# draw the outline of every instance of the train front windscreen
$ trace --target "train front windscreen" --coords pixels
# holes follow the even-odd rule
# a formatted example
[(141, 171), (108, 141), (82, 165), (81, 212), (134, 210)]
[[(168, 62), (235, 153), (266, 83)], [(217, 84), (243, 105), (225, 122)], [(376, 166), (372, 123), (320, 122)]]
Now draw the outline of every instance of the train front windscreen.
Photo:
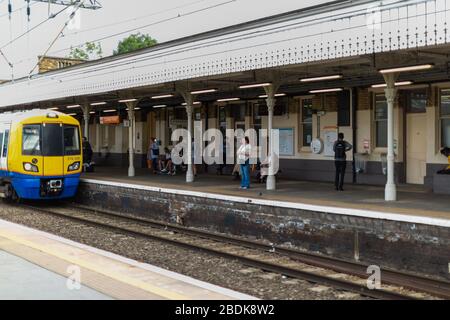
[(53, 157), (73, 155), (80, 155), (81, 151), (81, 146), (79, 132), (79, 128), (76, 126), (56, 124), (41, 124), (37, 125), (25, 125), (23, 131), (23, 155), (44, 156)]

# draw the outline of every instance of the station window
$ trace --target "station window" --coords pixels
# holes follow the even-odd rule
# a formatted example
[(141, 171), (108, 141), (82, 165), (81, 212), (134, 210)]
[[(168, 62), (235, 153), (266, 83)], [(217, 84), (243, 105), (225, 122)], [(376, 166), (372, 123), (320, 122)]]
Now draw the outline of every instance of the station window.
[(302, 99), (300, 107), (300, 122), (302, 147), (310, 147), (312, 142), (313, 134), (313, 103), (312, 99)]
[(376, 138), (375, 144), (377, 148), (387, 148), (387, 112), (388, 110), (387, 101), (384, 94), (379, 94), (375, 96), (374, 116), (375, 126), (375, 140)]
[(440, 120), (441, 140), (441, 147), (450, 147), (450, 89), (446, 89), (441, 91), (440, 106)]
[(422, 90), (409, 91), (407, 94), (407, 112), (410, 113), (425, 113), (427, 105), (428, 99), (427, 89)]

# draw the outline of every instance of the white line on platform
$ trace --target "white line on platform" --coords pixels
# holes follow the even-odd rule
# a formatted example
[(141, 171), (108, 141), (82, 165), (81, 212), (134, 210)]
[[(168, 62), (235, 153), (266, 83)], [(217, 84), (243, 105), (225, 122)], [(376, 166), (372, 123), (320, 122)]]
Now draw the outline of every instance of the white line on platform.
[(89, 179), (81, 179), (82, 182), (110, 186), (164, 193), (179, 195), (196, 197), (234, 202), (292, 209), (302, 210), (360, 217), (412, 223), (444, 227), (450, 227), (450, 219), (435, 218), (423, 216), (409, 215), (397, 213), (382, 212), (378, 211), (336, 207), (315, 205), (291, 202), (240, 197), (212, 193), (208, 193), (186, 190), (164, 188), (112, 181)]
[(20, 230), (63, 243), (67, 245), (99, 255), (142, 269), (159, 274), (163, 276), (195, 286), (213, 292), (238, 300), (259, 300), (254, 297), (232, 290), (201, 281), (187, 276), (164, 269), (148, 264), (139, 262), (113, 253), (96, 248), (83, 244), (64, 238), (42, 231), (7, 221), (0, 219), (0, 226), (12, 227)]

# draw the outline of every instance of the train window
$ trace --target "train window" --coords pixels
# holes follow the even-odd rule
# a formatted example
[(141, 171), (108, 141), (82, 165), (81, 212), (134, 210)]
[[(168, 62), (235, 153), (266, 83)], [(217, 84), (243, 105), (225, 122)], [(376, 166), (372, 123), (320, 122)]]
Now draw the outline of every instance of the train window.
[(23, 155), (29, 155), (34, 156), (41, 155), (41, 125), (26, 125), (23, 127), (22, 150)]
[(5, 130), (4, 136), (4, 140), (2, 152), (2, 157), (5, 158), (7, 157), (8, 150), (9, 136), (9, 130)]
[(78, 127), (74, 126), (64, 126), (64, 149), (65, 155), (79, 155), (81, 151), (80, 149), (79, 132)]
[(43, 143), (42, 146), (43, 156), (64, 156), (63, 143), (62, 125), (58, 124), (51, 124), (47, 123), (43, 125), (42, 132), (42, 139)]

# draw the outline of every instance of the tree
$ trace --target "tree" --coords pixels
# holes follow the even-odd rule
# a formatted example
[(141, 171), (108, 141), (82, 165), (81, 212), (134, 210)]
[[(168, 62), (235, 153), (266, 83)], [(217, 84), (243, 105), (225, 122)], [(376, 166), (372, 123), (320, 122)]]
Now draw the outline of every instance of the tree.
[(71, 50), (68, 56), (70, 58), (75, 59), (90, 60), (102, 58), (103, 51), (100, 43), (89, 42), (85, 42), (87, 43), (83, 46), (79, 48), (71, 48)]
[(134, 51), (137, 50), (154, 46), (158, 43), (157, 40), (156, 40), (152, 38), (148, 35), (137, 33), (138, 34), (133, 34), (124, 39), (120, 41), (118, 45), (117, 50), (114, 50), (113, 55), (116, 55)]

